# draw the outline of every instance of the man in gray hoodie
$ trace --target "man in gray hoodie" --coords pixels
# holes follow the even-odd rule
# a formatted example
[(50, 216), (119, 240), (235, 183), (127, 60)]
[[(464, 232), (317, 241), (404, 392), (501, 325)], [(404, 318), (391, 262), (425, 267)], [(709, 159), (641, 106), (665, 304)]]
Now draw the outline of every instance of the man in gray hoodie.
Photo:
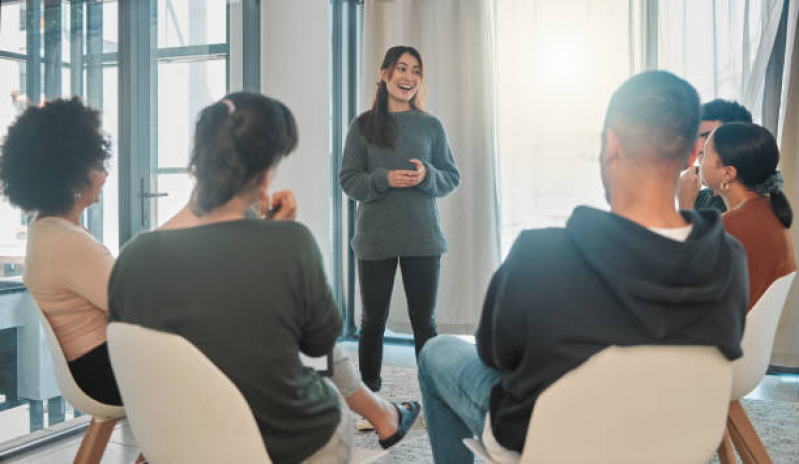
[(610, 345), (715, 345), (730, 361), (741, 356), (740, 346), (748, 298), (748, 280), (745, 254), (741, 245), (724, 231), (717, 211), (678, 211), (673, 201), (680, 171), (693, 164), (698, 151), (699, 99), (693, 86), (666, 71), (641, 73), (628, 80), (614, 93), (605, 117), (600, 165), (610, 212), (584, 207), (577, 207), (565, 227), (523, 231), (489, 286), (477, 335), (477, 347), (448, 335), (429, 340), (419, 357), (419, 378), (429, 436), (436, 464), (473, 462), (473, 455), (460, 443), (463, 438), (482, 435), (487, 416), (490, 420), (490, 437), (499, 453), (521, 453), (531, 413), (539, 394), (565, 374)]

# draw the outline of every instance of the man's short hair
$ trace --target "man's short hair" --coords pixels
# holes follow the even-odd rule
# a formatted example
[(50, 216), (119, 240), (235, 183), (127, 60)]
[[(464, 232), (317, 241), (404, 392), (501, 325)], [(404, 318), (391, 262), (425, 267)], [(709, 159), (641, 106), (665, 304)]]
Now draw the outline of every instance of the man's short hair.
[(751, 113), (742, 105), (736, 101), (720, 99), (715, 99), (701, 105), (701, 121), (720, 121), (723, 123), (737, 122), (752, 123), (753, 121)]
[(685, 162), (689, 156), (698, 136), (700, 106), (697, 91), (688, 82), (666, 71), (647, 71), (631, 77), (616, 90), (611, 98), (605, 118), (604, 130), (612, 129), (618, 138), (624, 150), (632, 156), (648, 156), (652, 160)]

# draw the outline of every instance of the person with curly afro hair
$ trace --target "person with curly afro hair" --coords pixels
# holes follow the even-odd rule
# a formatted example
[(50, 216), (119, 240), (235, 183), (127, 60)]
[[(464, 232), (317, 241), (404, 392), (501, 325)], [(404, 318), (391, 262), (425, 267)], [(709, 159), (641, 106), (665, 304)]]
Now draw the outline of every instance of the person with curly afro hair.
[(98, 202), (101, 189), (107, 178), (106, 163), (110, 156), (110, 143), (102, 134), (99, 112), (83, 104), (77, 97), (51, 101), (40, 107), (31, 107), (25, 110), (9, 128), (0, 150), (0, 191), (11, 204), (36, 215), (29, 228), (24, 283), (50, 323), (63, 350), (74, 378), (86, 394), (103, 403), (121, 405), (121, 400), (111, 367), (106, 344), (106, 327), (108, 311), (107, 286), (115, 259), (106, 247), (94, 238), (81, 223), (80, 218), (87, 207)]

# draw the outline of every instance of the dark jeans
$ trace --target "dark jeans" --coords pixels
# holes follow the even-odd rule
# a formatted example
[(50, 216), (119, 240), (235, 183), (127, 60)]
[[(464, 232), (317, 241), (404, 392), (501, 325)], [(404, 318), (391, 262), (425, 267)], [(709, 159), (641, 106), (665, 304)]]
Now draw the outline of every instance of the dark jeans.
[(68, 363), (69, 367), (74, 379), (83, 392), (95, 400), (105, 404), (114, 405), (122, 405), (121, 397), (112, 369), (107, 347), (107, 343), (103, 343), (82, 356)]
[(380, 260), (358, 260), (358, 269), (361, 295), (363, 306), (359, 347), (359, 367), (363, 381), (372, 391), (379, 391), (381, 386), (381, 371), (383, 352), (383, 341), (395, 276), (398, 263), (401, 270), (417, 357), (425, 342), (437, 334), (435, 324), (434, 313), (438, 286), (440, 265), (440, 255), (431, 257), (403, 257)]

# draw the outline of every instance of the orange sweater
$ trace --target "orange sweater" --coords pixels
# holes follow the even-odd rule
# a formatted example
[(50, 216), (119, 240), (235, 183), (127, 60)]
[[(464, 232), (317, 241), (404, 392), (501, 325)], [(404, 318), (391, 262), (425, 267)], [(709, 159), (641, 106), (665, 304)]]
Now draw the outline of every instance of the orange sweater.
[(748, 308), (750, 310), (772, 283), (779, 278), (797, 269), (797, 264), (792, 237), (789, 230), (784, 227), (773, 213), (769, 199), (761, 197), (757, 197), (745, 201), (722, 216), (725, 230), (741, 242), (747, 254), (750, 288), (750, 296)]

